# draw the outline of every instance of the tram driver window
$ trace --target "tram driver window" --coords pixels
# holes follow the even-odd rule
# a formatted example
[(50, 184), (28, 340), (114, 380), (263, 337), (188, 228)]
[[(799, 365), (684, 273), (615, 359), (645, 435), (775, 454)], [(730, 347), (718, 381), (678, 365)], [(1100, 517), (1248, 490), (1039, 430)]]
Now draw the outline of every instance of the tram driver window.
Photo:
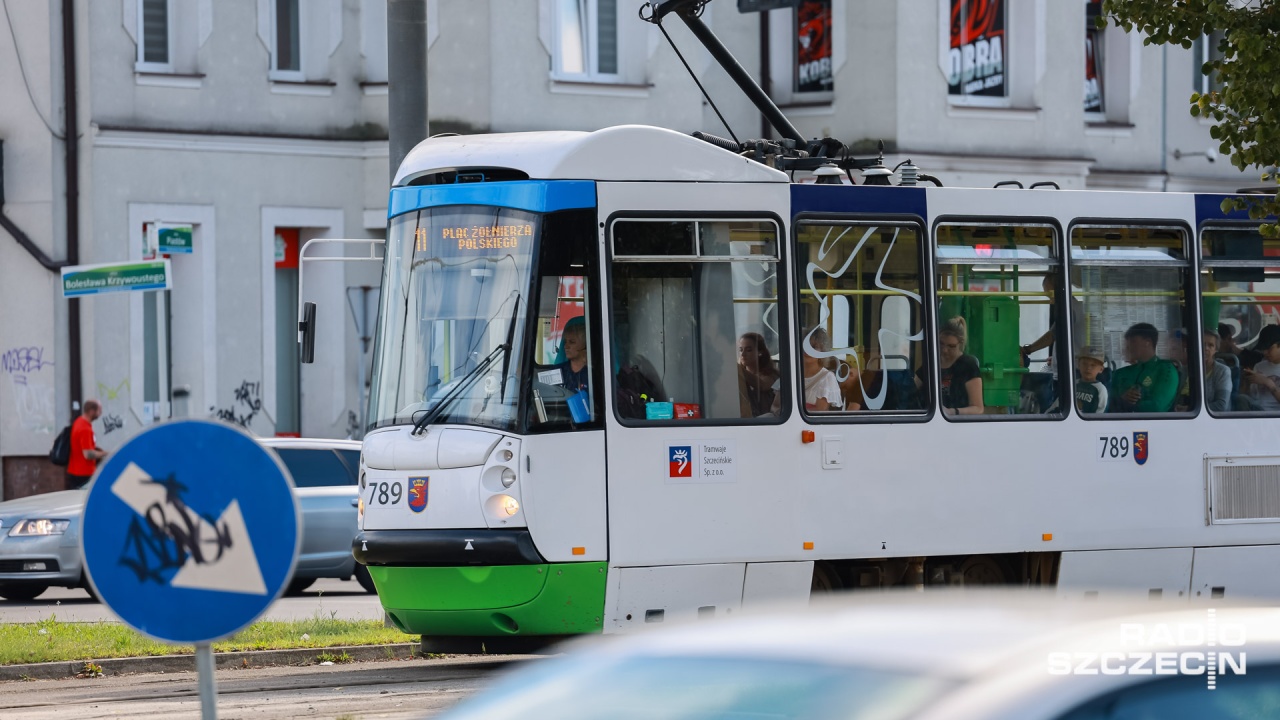
[(786, 384), (778, 369), (779, 336), (777, 224), (767, 220), (671, 220), (629, 219), (613, 222), (612, 314), (616, 412), (626, 422), (678, 422), (702, 419), (779, 422)]
[(950, 417), (995, 416), (1060, 417), (1064, 410), (1069, 367), (1063, 308), (1055, 302), (1062, 279), (1056, 229), (1049, 224), (949, 223), (937, 227), (938, 356), (942, 413)]
[(1280, 240), (1262, 237), (1255, 224), (1204, 228), (1201, 232), (1202, 263), (1201, 278), (1203, 332), (1201, 343), (1205, 407), (1212, 413), (1280, 413)]
[[(812, 220), (797, 224), (797, 252), (801, 362), (805, 383), (805, 412), (822, 414), (855, 413), (860, 415), (924, 413), (922, 401), (929, 394), (918, 389), (913, 377), (925, 364), (924, 318), (921, 291), (921, 233), (917, 225), (904, 223), (854, 223)], [(830, 375), (839, 386), (839, 399), (829, 398), (821, 386), (830, 384)]]
[(534, 361), (525, 404), (529, 429), (535, 433), (599, 427), (602, 407), (599, 333), (591, 318), (598, 310), (591, 272), (596, 266), (595, 214), (581, 211), (568, 211), (548, 215), (543, 223), (547, 240), (540, 245), (534, 309), (536, 313), (533, 348)]
[[(1073, 323), (1081, 341), (1076, 365), (1080, 373), (1099, 360), (1103, 364), (1092, 385), (1102, 391), (1090, 394), (1077, 378), (1077, 410), (1084, 417), (1121, 414), (1162, 414), (1194, 411), (1198, 404), (1201, 360), (1200, 343), (1193, 330), (1195, 317), (1187, 308), (1188, 265), (1185, 248), (1186, 232), (1179, 228), (1078, 225), (1071, 230), (1071, 248), (1073, 271), (1072, 296), (1082, 311), (1073, 314)], [(1106, 397), (1105, 404), (1095, 402), (1094, 395)]]

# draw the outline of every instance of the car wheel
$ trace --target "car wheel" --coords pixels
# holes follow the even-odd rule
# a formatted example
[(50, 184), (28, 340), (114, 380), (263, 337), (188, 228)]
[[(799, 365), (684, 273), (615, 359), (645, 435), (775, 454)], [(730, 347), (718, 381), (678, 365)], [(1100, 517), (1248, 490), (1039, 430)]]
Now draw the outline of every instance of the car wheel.
[(100, 602), (100, 599), (93, 588), (87, 577), (82, 577), (79, 587), (84, 590), (85, 590), (91, 600), (96, 602)]
[(286, 596), (296, 596), (301, 594), (315, 582), (315, 578), (296, 578), (291, 580), (285, 592)]
[(371, 594), (376, 594), (377, 590), (369, 572), (366, 566), (357, 563), (354, 572), (354, 576), (357, 581), (365, 591)]
[(33, 600), (48, 589), (48, 585), (18, 585), (14, 586), (0, 586), (0, 598), (15, 602), (23, 602)]

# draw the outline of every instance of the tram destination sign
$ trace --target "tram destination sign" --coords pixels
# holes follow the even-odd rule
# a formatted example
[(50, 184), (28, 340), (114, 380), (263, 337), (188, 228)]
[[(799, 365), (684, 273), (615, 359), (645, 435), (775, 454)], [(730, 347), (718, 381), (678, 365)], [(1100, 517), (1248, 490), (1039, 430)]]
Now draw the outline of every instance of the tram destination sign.
[(63, 297), (67, 298), (113, 292), (167, 290), (171, 288), (172, 273), (169, 259), (152, 261), (70, 266), (61, 268), (62, 291)]

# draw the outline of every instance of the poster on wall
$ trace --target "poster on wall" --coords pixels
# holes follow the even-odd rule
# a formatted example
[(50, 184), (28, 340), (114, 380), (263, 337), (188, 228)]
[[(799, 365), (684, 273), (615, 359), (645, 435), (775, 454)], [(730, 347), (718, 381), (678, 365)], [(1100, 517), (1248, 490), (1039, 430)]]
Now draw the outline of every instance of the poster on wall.
[(796, 8), (796, 92), (802, 93), (815, 92), (830, 92), (833, 86), (832, 43), (832, 0), (803, 0)]
[(948, 82), (950, 95), (973, 97), (1005, 97), (1007, 93), (1005, 54), (1007, 42), (1004, 7), (1004, 0), (951, 0), (951, 7)]

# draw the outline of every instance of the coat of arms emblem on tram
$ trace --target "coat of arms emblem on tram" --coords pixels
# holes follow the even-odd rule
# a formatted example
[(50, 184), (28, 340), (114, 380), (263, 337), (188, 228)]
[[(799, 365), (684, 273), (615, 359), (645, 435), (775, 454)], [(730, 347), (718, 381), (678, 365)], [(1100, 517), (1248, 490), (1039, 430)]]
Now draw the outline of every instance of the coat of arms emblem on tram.
[(1149, 432), (1134, 432), (1133, 437), (1133, 458), (1138, 465), (1143, 465), (1147, 461), (1149, 453)]
[(410, 509), (417, 513), (421, 513), (426, 507), (428, 502), (428, 477), (410, 477), (408, 487), (408, 505)]

